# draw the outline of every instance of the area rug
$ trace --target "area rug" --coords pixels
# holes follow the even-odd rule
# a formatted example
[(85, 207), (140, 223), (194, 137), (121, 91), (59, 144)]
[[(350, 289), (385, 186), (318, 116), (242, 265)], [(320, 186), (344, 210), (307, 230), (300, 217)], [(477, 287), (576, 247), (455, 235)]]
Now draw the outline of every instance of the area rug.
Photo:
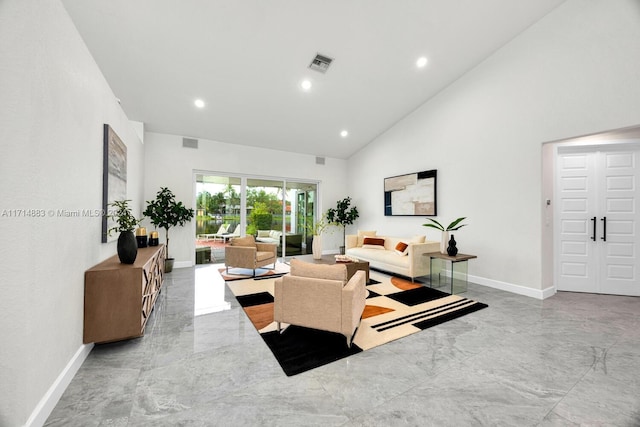
[(451, 295), (423, 285), (371, 271), (372, 283), (367, 286), (368, 296), (361, 323), (354, 337), (351, 349), (346, 344), (345, 337), (339, 334), (283, 324), (284, 332), (278, 333), (273, 317), (273, 298), (275, 277), (262, 280), (240, 280), (226, 283), (272, 352), (287, 376), (292, 376), (409, 335), (487, 307), (485, 304), (468, 299), (461, 295)]
[[(253, 269), (240, 268), (230, 267), (227, 274), (227, 268), (223, 268), (217, 269), (225, 281), (225, 282), (237, 280), (241, 280), (249, 278), (254, 279)], [(283, 263), (276, 262), (275, 268), (259, 268), (255, 270), (255, 279), (261, 279), (272, 278), (281, 276), (289, 272), (289, 266)]]

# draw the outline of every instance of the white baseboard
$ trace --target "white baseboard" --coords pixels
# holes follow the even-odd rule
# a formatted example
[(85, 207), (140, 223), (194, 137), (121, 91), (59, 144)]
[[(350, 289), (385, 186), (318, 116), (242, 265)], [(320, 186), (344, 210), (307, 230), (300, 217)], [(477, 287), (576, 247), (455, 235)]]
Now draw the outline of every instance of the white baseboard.
[(556, 293), (555, 287), (551, 287), (541, 290), (513, 284), (505, 282), (498, 281), (477, 276), (469, 275), (468, 277), (468, 281), (473, 283), (522, 295), (542, 300), (552, 296)]
[(38, 427), (43, 426), (49, 416), (55, 407), (64, 392), (83, 363), (95, 344), (82, 344), (80, 347), (54, 382), (42, 398), (25, 424), (26, 427)]

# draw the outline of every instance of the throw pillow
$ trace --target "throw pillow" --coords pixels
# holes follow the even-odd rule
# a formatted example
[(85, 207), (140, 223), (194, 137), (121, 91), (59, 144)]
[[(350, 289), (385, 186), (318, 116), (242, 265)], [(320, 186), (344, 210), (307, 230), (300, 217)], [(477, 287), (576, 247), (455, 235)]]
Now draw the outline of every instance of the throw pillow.
[(385, 249), (384, 244), (385, 240), (384, 238), (368, 237), (364, 237), (363, 239), (363, 243), (362, 248), (367, 249), (378, 249), (383, 250)]
[(270, 230), (258, 230), (257, 237), (270, 237)]
[(250, 235), (243, 237), (239, 237), (231, 239), (231, 246), (256, 247), (255, 240), (253, 236), (254, 235)]
[(319, 264), (309, 263), (293, 258), (290, 263), (290, 275), (295, 276), (313, 278), (335, 280), (339, 280), (343, 282), (347, 282), (347, 269), (345, 265), (341, 264), (336, 264), (332, 265), (326, 264)]
[(403, 242), (398, 242), (398, 243), (395, 247), (395, 251), (398, 255), (403, 256), (408, 255), (408, 252), (409, 246), (407, 243)]
[(355, 246), (362, 247), (364, 238), (365, 237), (369, 236), (370, 237), (376, 236), (377, 231), (364, 231), (358, 230), (358, 234), (357, 245)]

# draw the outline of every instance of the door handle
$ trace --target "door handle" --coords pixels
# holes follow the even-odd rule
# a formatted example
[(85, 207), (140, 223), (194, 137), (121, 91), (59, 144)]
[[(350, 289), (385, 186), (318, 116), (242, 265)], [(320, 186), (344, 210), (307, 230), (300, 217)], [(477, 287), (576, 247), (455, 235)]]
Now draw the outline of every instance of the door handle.
[(596, 224), (597, 219), (598, 218), (594, 217), (590, 220), (593, 221), (593, 233), (591, 238), (595, 243), (596, 239), (596, 230), (597, 222)]
[[(604, 217), (600, 220), (603, 221), (603, 237), (601, 237), (602, 240), (606, 242), (606, 217)], [(595, 231), (595, 226), (594, 229)]]

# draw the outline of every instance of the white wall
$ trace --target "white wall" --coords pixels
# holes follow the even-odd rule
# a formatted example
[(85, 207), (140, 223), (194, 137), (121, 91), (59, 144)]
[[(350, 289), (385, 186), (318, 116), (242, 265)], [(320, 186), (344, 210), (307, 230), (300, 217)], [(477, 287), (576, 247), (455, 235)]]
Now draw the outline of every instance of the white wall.
[[(363, 215), (358, 223), (360, 229), (374, 229), (387, 234), (410, 235), (425, 230), (423, 217), (383, 217), (383, 177), (431, 169), (438, 169), (438, 219), (448, 222), (460, 216), (467, 216), (469, 225), (455, 233), (460, 252), (478, 254), (478, 259), (469, 262), (469, 276), (477, 282), (539, 297), (551, 285), (548, 273), (543, 275), (541, 240), (543, 223), (542, 170), (542, 142), (635, 125), (640, 122), (640, 3), (634, 0), (603, 2), (594, 0), (569, 0), (384, 134), (349, 160), (349, 176), (350, 190)], [(428, 239), (438, 240), (437, 231), (427, 231)]]
[[(282, 177), (290, 179), (315, 180), (320, 181), (319, 193), (320, 197), (319, 206), (321, 212), (335, 205), (336, 201), (347, 196), (346, 171), (346, 160), (326, 158), (325, 165), (317, 165), (315, 156), (231, 144), (208, 140), (200, 139), (198, 149), (186, 148), (182, 147), (182, 136), (146, 132), (145, 137), (145, 161), (146, 167), (144, 191), (145, 200), (152, 200), (161, 187), (168, 187), (187, 207), (195, 208), (194, 170), (216, 172), (226, 174), (256, 175), (266, 177)], [(171, 256), (176, 258), (176, 266), (189, 266), (195, 261), (195, 224), (193, 221), (184, 227), (170, 229), (170, 248)], [(325, 251), (337, 250), (342, 236), (341, 231), (323, 236), (323, 247)], [(164, 232), (160, 231), (160, 239), (164, 240)]]
[[(39, 425), (43, 422), (90, 348), (82, 344), (83, 320), (84, 271), (116, 252), (115, 243), (101, 244), (101, 217), (66, 217), (57, 215), (57, 210), (102, 209), (102, 123), (110, 124), (128, 147), (128, 197), (133, 200), (134, 214), (139, 214), (142, 202), (143, 153), (139, 140), (60, 2), (56, 0), (3, 0), (0, 4), (0, 141), (3, 150), (0, 159), (0, 234), (2, 238), (0, 252), (3, 268), (2, 296), (0, 306), (0, 426)], [(34, 209), (35, 217), (14, 212), (21, 209)]]

